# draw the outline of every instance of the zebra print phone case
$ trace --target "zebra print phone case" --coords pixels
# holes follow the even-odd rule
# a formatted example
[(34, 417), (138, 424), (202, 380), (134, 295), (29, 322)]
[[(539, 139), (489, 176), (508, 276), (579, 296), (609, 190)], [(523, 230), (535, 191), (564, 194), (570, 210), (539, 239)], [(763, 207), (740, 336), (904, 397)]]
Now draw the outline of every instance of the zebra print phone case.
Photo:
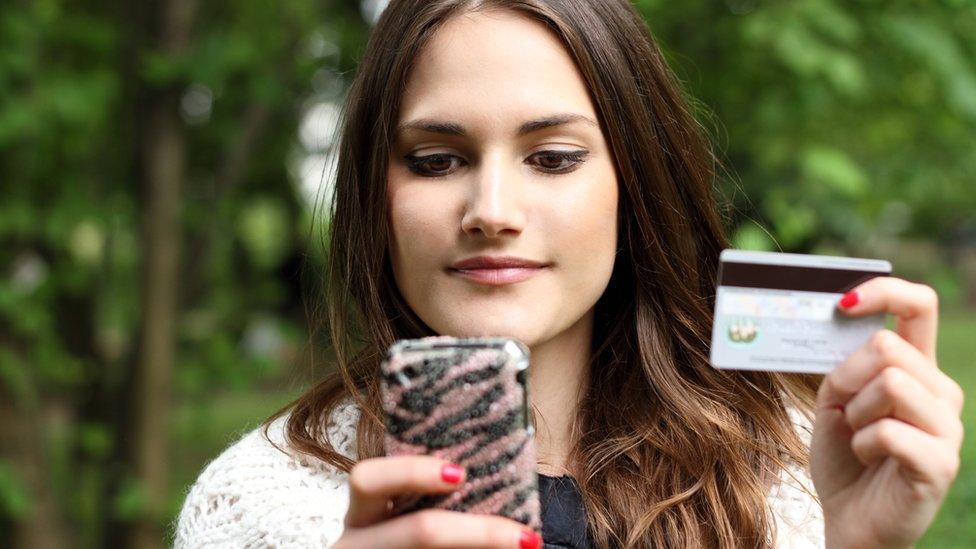
[(433, 508), (509, 517), (539, 531), (541, 527), (534, 434), (527, 410), (527, 372), (530, 352), (522, 343), (510, 338), (457, 338), (450, 336), (433, 336), (424, 338), (399, 340), (391, 346), (382, 364), (381, 397), (386, 419), (385, 451), (387, 455), (431, 455), (463, 465), (467, 474), (465, 482), (455, 491), (445, 494), (415, 494), (395, 498), (393, 512), (399, 514), (423, 508)]

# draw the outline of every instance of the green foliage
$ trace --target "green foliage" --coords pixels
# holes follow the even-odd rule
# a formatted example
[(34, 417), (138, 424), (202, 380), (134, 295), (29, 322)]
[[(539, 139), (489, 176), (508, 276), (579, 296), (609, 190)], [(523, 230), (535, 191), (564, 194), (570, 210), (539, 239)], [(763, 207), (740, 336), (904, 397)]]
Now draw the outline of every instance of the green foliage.
[(112, 511), (114, 518), (125, 520), (131, 520), (140, 516), (144, 511), (146, 504), (146, 491), (139, 481), (131, 477), (125, 479), (115, 496), (112, 502)]
[(13, 465), (5, 461), (0, 461), (0, 511), (2, 515), (16, 520), (24, 518), (32, 506), (31, 499), (28, 491)]
[[(838, 0), (807, 0), (800, 2), (657, 3), (637, 2), (691, 93), (710, 107), (719, 122), (713, 134), (746, 194), (736, 194), (737, 224), (757, 221), (768, 228), (781, 249), (809, 252), (827, 240), (849, 253), (868, 253), (875, 239), (905, 236), (932, 239), (943, 245), (955, 244), (959, 235), (976, 231), (976, 154), (976, 119), (973, 115), (976, 91), (976, 7), (972, 2), (923, 3), (903, 2), (842, 2)], [(890, 203), (910, 204), (909, 220), (895, 228), (882, 215)]]
[(162, 46), (163, 2), (143, 5), (49, 0), (5, 6), (0, 14), (0, 203), (0, 399), (12, 398), (21, 414), (36, 418), (42, 429), (36, 440), (51, 472), (43, 486), (27, 487), (17, 478), (16, 463), (0, 462), (0, 522), (31, 516), (34, 489), (62, 496), (59, 517), (48, 517), (52, 528), (77, 533), (80, 546), (105, 546), (114, 524), (138, 519), (145, 510), (146, 495), (126, 458), (132, 438), (124, 429), (132, 409), (131, 386), (139, 359), (147, 206), (147, 151), (154, 145), (152, 105), (167, 105), (178, 112), (187, 165), (180, 209), (180, 264), (174, 395), (176, 402), (201, 402), (216, 392), (287, 384), (300, 364), (304, 330), (298, 267), (306, 249), (307, 207), (288, 164), (303, 152), (296, 130), (308, 103), (336, 99), (367, 29), (357, 6), (342, 2), (196, 2), (182, 49)]
[(287, 250), (286, 244), (295, 228), (290, 226), (291, 221), (286, 208), (280, 201), (264, 198), (257, 198), (243, 208), (239, 215), (238, 228), (238, 233), (244, 247), (255, 266), (261, 269), (268, 270), (278, 266), (284, 258), (284, 254)]
[(768, 233), (756, 224), (741, 224), (733, 235), (731, 241), (734, 247), (738, 249), (748, 250), (767, 251), (773, 250), (773, 242)]

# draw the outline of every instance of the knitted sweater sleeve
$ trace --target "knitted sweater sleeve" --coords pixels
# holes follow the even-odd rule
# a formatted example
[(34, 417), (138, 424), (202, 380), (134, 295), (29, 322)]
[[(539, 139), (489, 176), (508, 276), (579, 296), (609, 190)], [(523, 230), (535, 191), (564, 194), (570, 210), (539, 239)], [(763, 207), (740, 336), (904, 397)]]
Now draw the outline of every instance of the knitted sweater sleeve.
[[(284, 427), (288, 416), (283, 416), (270, 425), (268, 434), (272, 441), (288, 453), (283, 453), (266, 441), (260, 428), (248, 433), (208, 464), (188, 492), (182, 509), (173, 527), (176, 548), (217, 547), (267, 547), (290, 548), (332, 545), (341, 535), (349, 498), (347, 476), (318, 460), (292, 451), (284, 441)], [(776, 522), (776, 547), (780, 549), (808, 549), (824, 547), (823, 518), (808, 471), (795, 467), (784, 472), (768, 496), (769, 507)], [(336, 409), (327, 432), (329, 439), (341, 453), (355, 461), (356, 427), (359, 413), (350, 400)], [(795, 414), (794, 419), (808, 444), (810, 427), (804, 418)]]
[[(328, 547), (340, 537), (348, 504), (347, 475), (317, 459), (295, 452), (285, 443), (284, 430), (288, 415), (280, 417), (269, 426), (268, 435), (286, 454), (267, 442), (260, 427), (243, 436), (207, 465), (189, 490), (173, 529), (174, 545), (177, 549), (203, 547), (275, 547), (279, 548)], [(337, 408), (327, 429), (328, 438), (342, 454), (355, 460), (355, 431), (359, 411), (348, 401)]]

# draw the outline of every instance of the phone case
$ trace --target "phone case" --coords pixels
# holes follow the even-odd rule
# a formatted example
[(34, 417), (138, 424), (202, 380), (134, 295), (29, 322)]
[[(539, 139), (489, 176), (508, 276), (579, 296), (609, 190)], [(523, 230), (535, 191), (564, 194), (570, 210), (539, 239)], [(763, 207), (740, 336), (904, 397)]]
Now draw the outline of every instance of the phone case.
[(425, 338), (399, 340), (391, 346), (382, 364), (381, 397), (386, 419), (385, 451), (387, 455), (432, 455), (463, 465), (467, 473), (465, 482), (455, 491), (445, 494), (416, 494), (394, 499), (393, 513), (398, 514), (425, 508), (435, 508), (508, 517), (537, 530), (541, 530), (534, 435), (526, 404), (529, 351), (523, 344), (511, 338), (457, 338), (450, 336), (434, 336)]

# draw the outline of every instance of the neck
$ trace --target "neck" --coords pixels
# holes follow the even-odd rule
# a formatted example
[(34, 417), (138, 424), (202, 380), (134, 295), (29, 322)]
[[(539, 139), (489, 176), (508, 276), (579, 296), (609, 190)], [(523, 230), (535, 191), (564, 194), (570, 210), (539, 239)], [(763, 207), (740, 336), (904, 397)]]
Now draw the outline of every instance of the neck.
[(575, 438), (572, 427), (576, 417), (580, 401), (588, 384), (590, 349), (592, 335), (593, 315), (592, 309), (572, 326), (551, 339), (531, 347), (531, 362), (528, 379), (530, 404), (534, 414), (538, 460), (538, 472), (551, 475), (574, 474), (573, 467), (567, 460)]

